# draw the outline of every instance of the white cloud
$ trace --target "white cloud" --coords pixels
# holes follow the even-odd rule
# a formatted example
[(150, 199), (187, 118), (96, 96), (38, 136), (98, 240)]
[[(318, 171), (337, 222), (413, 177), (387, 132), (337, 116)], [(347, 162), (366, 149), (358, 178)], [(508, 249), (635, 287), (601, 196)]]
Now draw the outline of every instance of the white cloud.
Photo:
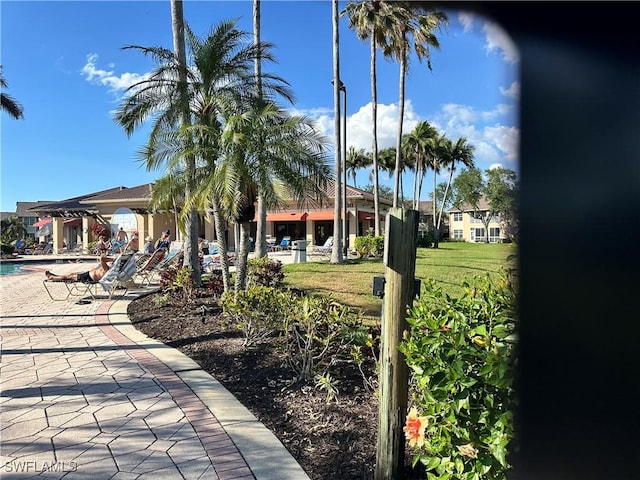
[(465, 32), (472, 31), (474, 22), (477, 17), (477, 16), (471, 13), (467, 12), (459, 12), (458, 17), (458, 19), (463, 26)]
[(505, 159), (510, 162), (514, 162), (518, 160), (519, 136), (519, 130), (514, 127), (510, 127), (502, 125), (497, 125), (493, 126), (487, 127), (484, 130), (485, 137), (490, 140), (493, 145), (504, 154)]
[(519, 52), (515, 44), (505, 30), (497, 24), (485, 20), (481, 17), (469, 12), (460, 12), (458, 15), (458, 21), (462, 24), (464, 32), (468, 32), (473, 31), (476, 21), (482, 24), (481, 29), (485, 37), (485, 47), (488, 52), (498, 51), (504, 61), (512, 64), (519, 61)]
[[(87, 81), (94, 84), (108, 87), (109, 91), (118, 93), (122, 91), (144, 78), (144, 76), (136, 73), (125, 73), (117, 75), (111, 70), (102, 70), (97, 67), (98, 54), (93, 53), (87, 55), (87, 62), (83, 67), (81, 73)], [(113, 68), (113, 64), (110, 64), (110, 68)]]
[[(357, 149), (363, 148), (367, 151), (372, 151), (372, 115), (371, 102), (360, 107), (358, 111), (347, 118), (347, 147), (352, 146)], [(398, 104), (377, 104), (377, 136), (379, 149), (395, 146), (398, 123)], [(303, 112), (314, 119), (322, 132), (333, 140), (334, 134), (334, 121), (333, 110), (323, 109), (318, 109)], [(414, 111), (412, 102), (408, 99), (405, 103), (403, 126), (403, 132), (411, 131), (420, 120), (418, 114)]]
[(500, 90), (501, 94), (508, 98), (517, 99), (521, 98), (520, 97), (520, 82), (518, 81), (514, 81), (510, 86), (510, 87), (506, 89), (500, 86)]
[(485, 22), (482, 28), (484, 35), (485, 33), (486, 47), (487, 51), (489, 52), (497, 50), (505, 61), (512, 64), (517, 62), (519, 59), (519, 53), (515, 44), (504, 30), (497, 24), (489, 22)]
[[(442, 105), (439, 112), (430, 118), (424, 118), (414, 111), (412, 101), (406, 101), (403, 129), (404, 134), (411, 131), (419, 121), (427, 120), (438, 130), (454, 140), (463, 137), (475, 147), (474, 156), (479, 168), (484, 169), (491, 164), (512, 164), (509, 168), (517, 168), (519, 137), (519, 128), (502, 125), (499, 121), (512, 114), (513, 106), (500, 104), (490, 111), (479, 111), (470, 106), (451, 103)], [(372, 148), (371, 102), (359, 107), (359, 110), (347, 118), (347, 145), (370, 152)], [(378, 148), (395, 146), (396, 140), (398, 108), (396, 104), (378, 104)], [(331, 139), (333, 139), (334, 121), (332, 109), (317, 109), (303, 112), (315, 120), (320, 130)], [(488, 121), (494, 122), (487, 126)]]

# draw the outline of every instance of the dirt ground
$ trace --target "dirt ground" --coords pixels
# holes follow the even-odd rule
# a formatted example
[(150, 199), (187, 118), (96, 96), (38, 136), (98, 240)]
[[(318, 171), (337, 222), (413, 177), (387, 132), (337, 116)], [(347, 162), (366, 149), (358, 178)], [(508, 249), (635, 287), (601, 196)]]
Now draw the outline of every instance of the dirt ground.
[[(222, 317), (220, 308), (214, 298), (202, 290), (187, 306), (180, 301), (173, 301), (167, 306), (157, 307), (154, 301), (155, 294), (142, 297), (130, 303), (128, 313), (134, 326), (147, 335), (179, 350), (194, 360), (219, 381), (268, 428), (275, 434), (313, 480), (369, 480), (374, 478), (379, 407), (377, 397), (365, 386), (362, 374), (354, 364), (345, 363), (331, 373), (339, 392), (336, 400), (327, 403), (326, 392), (313, 385), (294, 382), (293, 371), (287, 366), (283, 353), (273, 344), (275, 340), (250, 348), (243, 347), (241, 332)], [(402, 479), (411, 480), (425, 477), (407, 466), (402, 475)], [(374, 361), (364, 362), (365, 375), (373, 375)], [(405, 465), (411, 465), (407, 457)]]

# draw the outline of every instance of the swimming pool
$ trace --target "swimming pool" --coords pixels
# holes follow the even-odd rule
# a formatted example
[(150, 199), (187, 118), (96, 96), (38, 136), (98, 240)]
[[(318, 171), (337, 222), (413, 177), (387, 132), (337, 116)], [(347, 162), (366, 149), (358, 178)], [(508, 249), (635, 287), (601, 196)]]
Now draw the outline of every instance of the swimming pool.
[(24, 273), (24, 270), (22, 268), (23, 264), (9, 263), (0, 263), (0, 275), (8, 275), (20, 273)]

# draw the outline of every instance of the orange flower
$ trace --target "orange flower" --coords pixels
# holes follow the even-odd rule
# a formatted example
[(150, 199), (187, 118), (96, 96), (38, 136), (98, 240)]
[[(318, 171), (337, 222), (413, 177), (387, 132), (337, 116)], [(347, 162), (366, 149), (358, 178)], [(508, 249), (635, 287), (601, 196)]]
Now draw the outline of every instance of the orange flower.
[(426, 416), (418, 416), (418, 413), (415, 407), (412, 407), (407, 417), (405, 426), (403, 429), (408, 440), (410, 447), (422, 447), (424, 444), (425, 436), (425, 430), (428, 424), (428, 420)]

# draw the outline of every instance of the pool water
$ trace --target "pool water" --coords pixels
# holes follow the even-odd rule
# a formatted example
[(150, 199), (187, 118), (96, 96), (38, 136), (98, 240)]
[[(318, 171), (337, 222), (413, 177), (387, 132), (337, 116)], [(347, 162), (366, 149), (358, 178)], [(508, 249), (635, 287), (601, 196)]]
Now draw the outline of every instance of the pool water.
[(9, 275), (19, 273), (23, 273), (22, 266), (23, 265), (12, 263), (8, 264), (4, 263), (0, 263), (0, 275)]

